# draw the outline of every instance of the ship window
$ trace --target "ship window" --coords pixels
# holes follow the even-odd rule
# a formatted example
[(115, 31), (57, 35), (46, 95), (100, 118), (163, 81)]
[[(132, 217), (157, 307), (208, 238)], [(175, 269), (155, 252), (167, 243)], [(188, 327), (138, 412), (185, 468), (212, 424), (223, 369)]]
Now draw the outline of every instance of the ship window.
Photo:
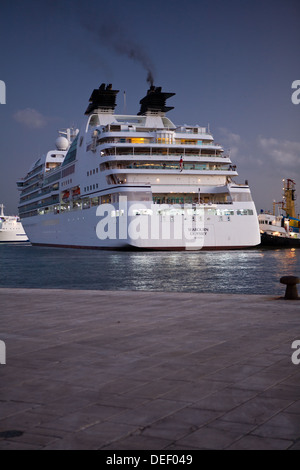
[(237, 215), (253, 215), (253, 210), (247, 209), (239, 209), (241, 210), (237, 210)]
[(103, 204), (107, 204), (111, 203), (111, 196), (110, 194), (108, 195), (102, 196), (101, 199), (101, 203)]
[(62, 170), (62, 178), (63, 178), (74, 173), (75, 171), (75, 165), (73, 165), (71, 166), (66, 169)]
[(252, 201), (251, 194), (248, 192), (233, 192), (231, 193), (232, 201), (235, 202), (247, 202)]
[(96, 198), (92, 198), (91, 201), (91, 206), (98, 206), (99, 203), (98, 198), (97, 196)]
[(141, 138), (134, 138), (130, 139), (131, 141), (131, 143), (138, 144), (148, 143), (150, 142), (149, 139)]
[(95, 127), (99, 125), (100, 124), (99, 121), (99, 116), (96, 114), (95, 114), (91, 116), (89, 123), (89, 128)]
[(68, 151), (63, 163), (62, 166), (64, 166), (72, 162), (76, 159), (77, 150), (78, 134), (77, 136), (72, 143), (69, 150)]

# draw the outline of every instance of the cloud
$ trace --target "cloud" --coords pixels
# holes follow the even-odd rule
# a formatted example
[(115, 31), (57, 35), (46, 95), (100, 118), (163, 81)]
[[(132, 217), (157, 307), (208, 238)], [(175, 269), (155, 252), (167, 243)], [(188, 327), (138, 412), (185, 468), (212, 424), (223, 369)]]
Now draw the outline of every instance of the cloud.
[(232, 161), (236, 161), (238, 160), (239, 162), (243, 161), (243, 157), (241, 155), (241, 151), (240, 147), (243, 147), (243, 143), (241, 138), (238, 134), (231, 132), (229, 129), (222, 127), (218, 129), (221, 135), (222, 143), (223, 148), (225, 148), (225, 153), (230, 155), (230, 157)]
[(239, 135), (232, 132), (227, 129), (228, 128), (221, 127), (219, 129), (222, 135), (225, 142), (229, 145), (229, 144), (234, 145), (232, 144), (236, 145), (240, 143), (241, 142), (241, 138)]
[(281, 167), (293, 168), (295, 171), (299, 167), (300, 157), (300, 142), (289, 141), (287, 140), (283, 141), (273, 138), (266, 138), (262, 136), (258, 136), (258, 143), (259, 147), (263, 152), (268, 161), (272, 163), (272, 162)]
[(46, 126), (48, 122), (48, 118), (44, 116), (36, 110), (31, 108), (27, 108), (22, 110), (18, 110), (13, 116), (14, 119), (22, 125), (26, 127), (31, 129), (35, 129), (42, 128)]

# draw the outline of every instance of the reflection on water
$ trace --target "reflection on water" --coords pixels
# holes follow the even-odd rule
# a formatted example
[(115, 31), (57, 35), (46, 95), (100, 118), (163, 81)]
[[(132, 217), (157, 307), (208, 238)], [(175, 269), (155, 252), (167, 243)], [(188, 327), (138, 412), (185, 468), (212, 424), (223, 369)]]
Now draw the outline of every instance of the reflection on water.
[(300, 275), (299, 249), (257, 249), (241, 251), (191, 252), (118, 252), (47, 248), (23, 246), (0, 245), (1, 268), (0, 275), (0, 287), (57, 288), (78, 289), (174, 291), (228, 293), (271, 294), (283, 294), (283, 288), (279, 281), (282, 275)]

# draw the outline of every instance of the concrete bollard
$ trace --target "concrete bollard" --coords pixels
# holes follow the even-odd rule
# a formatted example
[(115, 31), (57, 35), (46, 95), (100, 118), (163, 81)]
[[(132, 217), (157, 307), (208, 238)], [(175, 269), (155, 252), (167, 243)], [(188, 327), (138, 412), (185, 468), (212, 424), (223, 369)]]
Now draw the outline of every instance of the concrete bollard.
[(286, 289), (285, 297), (283, 297), (287, 300), (295, 300), (299, 299), (298, 293), (297, 286), (300, 282), (300, 278), (293, 276), (283, 276), (285, 277), (281, 277), (280, 282), (281, 283), (287, 286)]

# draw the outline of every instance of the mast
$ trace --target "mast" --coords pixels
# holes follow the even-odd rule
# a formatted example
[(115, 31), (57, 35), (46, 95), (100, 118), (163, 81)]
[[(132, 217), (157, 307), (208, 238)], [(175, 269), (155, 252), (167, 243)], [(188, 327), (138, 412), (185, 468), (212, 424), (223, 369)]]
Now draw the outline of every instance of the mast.
[[(284, 203), (283, 201), (277, 202), (274, 201), (273, 204), (273, 215), (276, 216), (276, 206), (280, 206), (278, 207), (282, 210), (286, 210), (284, 208)], [(279, 211), (278, 209), (278, 213), (279, 215)]]
[(285, 210), (287, 217), (297, 218), (296, 217), (295, 203), (296, 197), (296, 188), (295, 190), (296, 183), (291, 179), (286, 179), (288, 180), (283, 180), (284, 184), (283, 190), (284, 192), (284, 202), (283, 209)]

